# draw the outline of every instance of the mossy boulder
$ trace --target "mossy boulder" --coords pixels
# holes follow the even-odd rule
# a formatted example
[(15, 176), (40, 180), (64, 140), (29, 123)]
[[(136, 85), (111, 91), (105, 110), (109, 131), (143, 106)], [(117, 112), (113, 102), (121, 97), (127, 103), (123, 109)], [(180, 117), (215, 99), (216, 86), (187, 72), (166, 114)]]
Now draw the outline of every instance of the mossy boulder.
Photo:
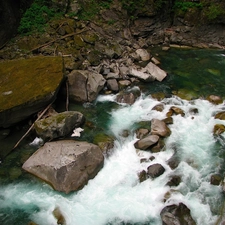
[(31, 115), (39, 111), (55, 100), (56, 96), (64, 76), (63, 73), (63, 62), (61, 57), (32, 57), (34, 58), (16, 60), (1, 62), (0, 65), (0, 84), (1, 88), (0, 93), (0, 127), (8, 127), (27, 118)]

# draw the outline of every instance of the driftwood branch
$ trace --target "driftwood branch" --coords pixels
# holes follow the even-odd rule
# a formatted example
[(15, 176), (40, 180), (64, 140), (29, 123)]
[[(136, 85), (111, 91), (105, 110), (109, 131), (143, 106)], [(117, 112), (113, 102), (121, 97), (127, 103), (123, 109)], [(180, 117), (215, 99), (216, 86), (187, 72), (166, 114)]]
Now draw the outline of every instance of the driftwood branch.
[(14, 150), (17, 146), (18, 148), (18, 146), (22, 140), (26, 137), (33, 128), (36, 121), (40, 120), (42, 117), (51, 106), (52, 104), (51, 102), (43, 111), (38, 117), (28, 130), (21, 138), (15, 145), (13, 148)]
[(59, 38), (57, 38), (51, 41), (44, 44), (38, 46), (32, 49), (31, 52), (32, 52), (39, 49), (40, 48), (45, 47), (52, 44), (53, 43), (59, 40), (65, 39), (65, 38), (73, 36), (84, 32), (88, 31), (88, 29), (84, 29), (84, 30), (78, 32), (74, 32), (63, 36)]

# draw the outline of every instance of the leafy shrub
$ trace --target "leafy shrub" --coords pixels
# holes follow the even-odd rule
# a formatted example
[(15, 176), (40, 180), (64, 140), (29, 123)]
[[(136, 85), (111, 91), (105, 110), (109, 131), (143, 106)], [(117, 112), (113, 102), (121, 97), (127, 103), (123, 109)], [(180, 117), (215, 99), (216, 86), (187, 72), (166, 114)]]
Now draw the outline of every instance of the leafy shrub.
[(191, 2), (186, 2), (176, 1), (174, 5), (174, 9), (176, 9), (186, 12), (188, 9), (193, 8), (197, 8), (202, 9), (202, 7), (203, 7), (201, 3)]
[(18, 33), (23, 34), (28, 34), (34, 32), (32, 31), (42, 32), (48, 21), (56, 15), (56, 13), (55, 9), (51, 9), (48, 5), (49, 4), (47, 1), (43, 0), (35, 0), (31, 7), (26, 10), (21, 19), (19, 28), (18, 29)]
[(209, 20), (213, 20), (217, 18), (221, 15), (225, 14), (224, 10), (219, 6), (215, 5), (213, 5), (211, 4), (205, 11), (205, 13), (207, 17)]

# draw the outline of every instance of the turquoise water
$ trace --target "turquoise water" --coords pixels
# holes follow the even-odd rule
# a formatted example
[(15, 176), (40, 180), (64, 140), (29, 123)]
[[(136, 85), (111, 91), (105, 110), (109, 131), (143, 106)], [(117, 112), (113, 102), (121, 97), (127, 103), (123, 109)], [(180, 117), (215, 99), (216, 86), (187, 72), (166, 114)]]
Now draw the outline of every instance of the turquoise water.
[[(216, 106), (201, 98), (191, 101), (181, 99), (170, 94), (177, 92), (192, 98), (203, 97), (213, 94), (224, 96), (225, 66), (225, 58), (224, 51), (194, 50), (182, 50), (172, 49), (167, 52), (157, 50), (162, 68), (168, 71), (169, 75), (163, 83), (148, 84), (141, 86), (142, 95), (132, 106), (114, 103), (116, 95), (100, 96), (95, 103), (82, 105), (71, 105), (69, 110), (77, 110), (83, 112), (90, 124), (82, 135), (81, 140), (93, 141), (95, 134), (103, 132), (116, 138), (114, 152), (110, 158), (106, 159), (104, 167), (96, 177), (81, 191), (67, 195), (54, 191), (51, 187), (21, 170), (22, 163), (37, 149), (30, 146), (31, 138), (8, 156), (0, 165), (0, 224), (5, 225), (25, 225), (32, 221), (40, 225), (55, 225), (56, 221), (52, 214), (55, 207), (59, 207), (67, 221), (67, 225), (120, 225), (125, 224), (140, 225), (161, 225), (159, 214), (163, 207), (168, 204), (183, 202), (191, 209), (192, 215), (198, 225), (206, 224), (208, 225), (215, 224), (218, 219), (223, 202), (223, 194), (220, 186), (210, 185), (209, 181), (212, 174), (225, 174), (224, 159), (225, 152), (223, 142), (219, 142), (212, 134), (213, 126), (217, 123), (225, 124), (225, 122), (214, 119), (213, 115), (218, 111), (223, 110), (223, 104)], [(185, 110), (185, 117), (175, 116), (174, 122), (170, 127), (172, 134), (166, 141), (166, 150), (159, 153), (141, 152), (137, 154), (133, 145), (136, 140), (135, 133), (136, 124), (143, 121), (149, 121), (153, 118), (164, 119), (169, 108), (175, 105)], [(154, 180), (149, 179), (139, 184), (137, 173), (153, 163), (160, 163), (165, 167), (166, 171), (163, 175)], [(179, 149), (178, 156), (182, 162), (172, 171), (166, 162), (174, 153), (174, 146)], [(180, 185), (171, 189), (166, 185), (170, 175), (182, 175), (182, 181)], [(149, 97), (149, 93), (162, 92), (168, 96), (160, 101)], [(166, 109), (162, 112), (151, 110), (157, 103), (163, 103)], [(140, 163), (140, 158), (148, 158), (152, 156), (156, 157), (153, 162)], [(130, 135), (125, 139), (120, 135), (123, 130), (130, 130)], [(194, 107), (198, 109), (199, 113), (193, 117), (189, 110)], [(169, 193), (170, 197), (165, 200), (165, 196)]]

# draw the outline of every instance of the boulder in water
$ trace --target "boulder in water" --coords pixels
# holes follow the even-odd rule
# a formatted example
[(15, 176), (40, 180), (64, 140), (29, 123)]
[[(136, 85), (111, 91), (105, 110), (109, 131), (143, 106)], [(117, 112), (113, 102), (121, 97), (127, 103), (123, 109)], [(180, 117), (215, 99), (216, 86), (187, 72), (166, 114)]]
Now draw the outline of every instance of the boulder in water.
[(150, 165), (147, 169), (147, 174), (152, 178), (156, 178), (163, 174), (165, 171), (165, 169), (161, 164), (157, 163), (156, 164)]
[(152, 119), (151, 124), (151, 134), (158, 135), (162, 137), (166, 137), (170, 135), (171, 133), (170, 129), (168, 127), (165, 122), (157, 119)]
[(163, 224), (164, 225), (196, 225), (196, 223), (192, 217), (190, 211), (190, 210), (185, 204), (181, 203), (178, 205), (175, 204), (164, 207), (160, 214)]
[(60, 191), (67, 193), (81, 189), (85, 185), (87, 184), (88, 180), (94, 178), (99, 171), (102, 167), (104, 162), (104, 158), (101, 150), (98, 146), (91, 143), (79, 141), (69, 140), (64, 140), (60, 141), (52, 142), (45, 143), (45, 145), (39, 149), (24, 163), (22, 168), (28, 172), (40, 178), (48, 183), (52, 185), (55, 190)]
[(218, 105), (216, 104), (221, 104), (223, 101), (221, 97), (219, 97), (221, 96), (211, 95), (207, 97), (207, 100), (212, 103)]
[(135, 145), (135, 148), (145, 150), (149, 149), (150, 147), (158, 142), (159, 138), (159, 136), (157, 135), (150, 135), (142, 139), (137, 141), (134, 145)]

